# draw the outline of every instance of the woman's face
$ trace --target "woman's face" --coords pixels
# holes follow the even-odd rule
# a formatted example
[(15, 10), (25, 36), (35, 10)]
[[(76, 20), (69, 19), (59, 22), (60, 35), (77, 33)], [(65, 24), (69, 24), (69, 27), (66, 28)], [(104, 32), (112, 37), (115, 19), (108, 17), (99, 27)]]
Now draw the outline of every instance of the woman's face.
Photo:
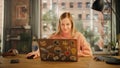
[(72, 25), (70, 20), (67, 18), (65, 18), (61, 20), (60, 26), (63, 33), (71, 33), (71, 29)]

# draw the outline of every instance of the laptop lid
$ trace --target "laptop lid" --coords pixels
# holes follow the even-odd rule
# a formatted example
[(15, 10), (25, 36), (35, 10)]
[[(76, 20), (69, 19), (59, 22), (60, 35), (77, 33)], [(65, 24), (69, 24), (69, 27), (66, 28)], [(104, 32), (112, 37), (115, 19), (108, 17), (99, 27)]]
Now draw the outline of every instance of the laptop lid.
[(40, 55), (41, 60), (48, 61), (77, 61), (78, 60), (77, 51), (78, 53), (77, 48), (77, 40), (75, 39), (39, 39), (38, 41), (39, 45)]

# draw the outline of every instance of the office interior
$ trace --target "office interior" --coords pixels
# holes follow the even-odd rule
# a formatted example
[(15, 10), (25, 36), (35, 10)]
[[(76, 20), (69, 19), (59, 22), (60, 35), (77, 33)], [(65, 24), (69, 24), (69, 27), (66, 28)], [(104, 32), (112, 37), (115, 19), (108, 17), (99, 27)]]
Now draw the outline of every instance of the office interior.
[[(30, 52), (35, 49), (32, 49), (33, 45), (39, 45), (36, 43), (33, 44), (33, 40), (42, 38), (46, 38), (51, 34), (56, 31), (56, 28), (59, 16), (60, 16), (60, 14), (66, 11), (71, 12), (71, 13), (73, 16), (74, 20), (77, 24), (76, 25), (77, 29), (85, 35), (88, 41), (91, 45), (91, 49), (93, 50), (93, 54), (96, 55), (111, 55), (116, 56), (120, 55), (120, 11), (120, 7), (119, 9), (120, 4), (120, 0), (74, 0), (50, 0), (4, 0), (3, 2), (3, 6), (2, 25), (1, 41), (0, 50), (1, 48), (1, 53), (3, 53), (7, 52), (12, 48), (14, 48), (18, 50), (20, 54), (25, 54)], [(92, 8), (93, 4), (96, 1), (101, 1), (96, 5), (101, 4), (98, 6), (100, 9), (101, 10), (97, 10)]]

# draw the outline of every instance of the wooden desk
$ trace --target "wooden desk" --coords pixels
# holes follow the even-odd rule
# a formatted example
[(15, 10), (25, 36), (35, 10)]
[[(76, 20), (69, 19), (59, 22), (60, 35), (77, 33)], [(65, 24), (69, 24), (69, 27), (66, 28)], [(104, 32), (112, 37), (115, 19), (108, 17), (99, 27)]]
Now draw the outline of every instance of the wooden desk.
[[(99, 61), (94, 61), (92, 58), (88, 57), (80, 57), (78, 61), (79, 62), (50, 62), (42, 61), (38, 58), (39, 59), (27, 59), (26, 60), (25, 55), (20, 55), (16, 56), (10, 57), (11, 56), (7, 57), (2, 58), (4, 57), (0, 57), (0, 68), (120, 68), (120, 65), (114, 65), (106, 64), (105, 62)], [(19, 59), (20, 61), (20, 63), (12, 64), (10, 64), (10, 60), (13, 59)]]

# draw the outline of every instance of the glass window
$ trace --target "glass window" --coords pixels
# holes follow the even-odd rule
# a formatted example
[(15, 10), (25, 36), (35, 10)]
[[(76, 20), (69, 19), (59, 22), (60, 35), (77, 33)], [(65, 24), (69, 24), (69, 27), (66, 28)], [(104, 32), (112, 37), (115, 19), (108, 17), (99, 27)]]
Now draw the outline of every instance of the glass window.
[(90, 8), (90, 2), (86, 2), (86, 8)]
[(90, 20), (90, 14), (86, 14), (86, 20)]
[(95, 33), (99, 32), (98, 31), (98, 27), (96, 25), (94, 28)]
[(78, 8), (82, 8), (82, 2), (78, 2)]
[(43, 8), (46, 9), (47, 7), (47, 3), (43, 3)]
[(70, 8), (73, 8), (74, 7), (74, 3), (72, 2), (70, 2)]
[[(108, 5), (104, 6), (105, 8), (106, 6), (105, 10), (102, 11), (104, 12), (96, 11), (92, 11), (90, 10), (94, 10), (90, 8), (90, 5), (93, 4), (90, 0), (88, 1), (89, 0), (85, 1), (87, 0), (81, 0), (81, 2), (78, 2), (78, 0), (74, 0), (74, 2), (71, 2), (71, 0), (64, 0), (64, 2), (61, 2), (61, 0), (55, 0), (51, 1), (54, 3), (50, 4), (49, 4), (49, 0), (45, 2), (47, 2), (47, 4), (48, 2), (47, 7), (51, 6), (56, 8), (49, 9), (46, 11), (47, 10), (43, 10), (41, 11), (45, 13), (43, 14), (42, 15), (42, 19), (43, 17), (42, 21), (43, 25), (42, 25), (44, 32), (42, 32), (43, 36), (43, 37), (47, 37), (48, 36), (56, 31), (56, 29), (58, 22), (59, 17), (64, 11), (63, 9), (65, 8), (65, 11), (68, 11), (72, 14), (75, 24), (76, 28), (82, 33), (83, 33), (87, 40), (90, 44), (93, 51), (94, 52), (99, 51), (100, 49), (100, 51), (104, 51), (104, 48), (109, 46), (109, 42), (111, 41), (111, 11)], [(71, 8), (75, 8), (74, 5), (78, 6), (76, 7), (78, 8), (82, 8), (82, 10), (78, 9), (68, 9)], [(97, 50), (95, 46), (98, 46), (99, 48), (99, 50), (98, 50)], [(87, 6), (85, 8), (81, 7), (83, 6)], [(73, 3), (76, 2), (78, 3)], [(62, 6), (62, 10), (61, 8)], [(111, 2), (110, 3), (111, 5)]]
[(111, 18), (110, 14), (104, 14), (104, 19), (107, 20), (111, 19)]
[(63, 1), (61, 4), (62, 9), (65, 9), (65, 3)]
[(78, 19), (81, 20), (82, 18), (82, 14), (78, 14)]
[(53, 9), (56, 9), (57, 7), (57, 3), (55, 2), (53, 2)]

